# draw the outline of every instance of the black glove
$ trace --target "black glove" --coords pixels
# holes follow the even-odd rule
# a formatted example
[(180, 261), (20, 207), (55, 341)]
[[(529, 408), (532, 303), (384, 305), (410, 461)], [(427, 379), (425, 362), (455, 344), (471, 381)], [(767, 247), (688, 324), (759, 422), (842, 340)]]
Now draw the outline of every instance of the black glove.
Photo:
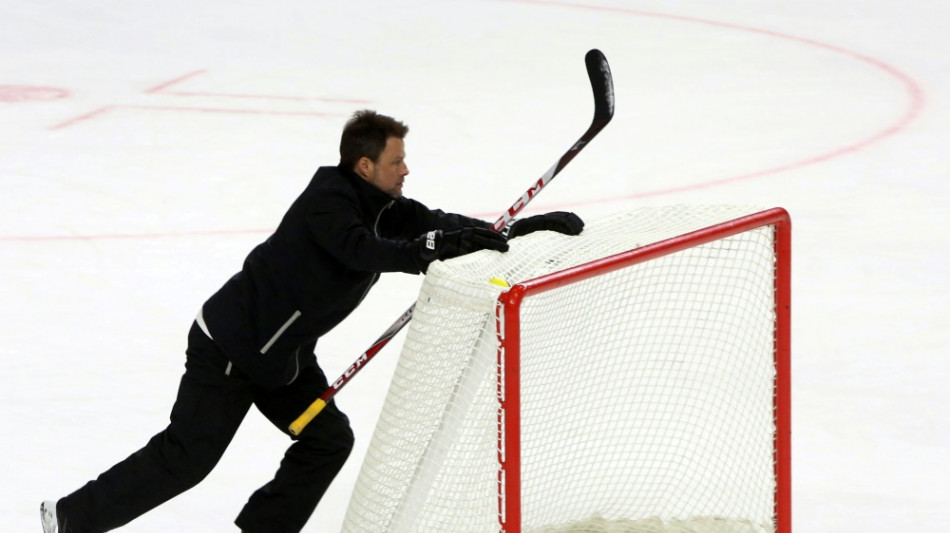
[(431, 231), (417, 238), (413, 241), (421, 271), (425, 272), (431, 261), (448, 259), (484, 249), (489, 249), (504, 252), (508, 250), (507, 238), (500, 233), (487, 228), (468, 226), (449, 231), (437, 230)]
[(507, 233), (508, 238), (513, 238), (531, 233), (537, 231), (544, 230), (553, 231), (568, 235), (576, 235), (580, 234), (584, 226), (584, 222), (576, 214), (569, 212), (557, 211), (517, 220), (510, 224)]

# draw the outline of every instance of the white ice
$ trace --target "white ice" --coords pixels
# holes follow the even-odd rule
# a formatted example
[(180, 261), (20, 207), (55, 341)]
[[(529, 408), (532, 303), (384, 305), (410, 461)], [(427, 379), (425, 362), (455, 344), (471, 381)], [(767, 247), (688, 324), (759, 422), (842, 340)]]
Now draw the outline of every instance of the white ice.
[[(7, 4), (0, 22), (0, 427), (3, 433), (0, 532), (39, 531), (39, 501), (64, 495), (137, 449), (165, 425), (183, 367), (185, 334), (200, 304), (238, 268), (246, 252), (268, 234), (319, 164), (335, 164), (338, 133), (350, 112), (368, 106), (409, 122), (407, 195), (441, 208), (492, 219), (551, 165), (588, 124), (592, 109), (582, 58), (588, 48), (601, 48), (611, 63), (618, 95), (615, 120), (531, 206), (531, 210), (572, 209), (585, 216), (647, 204), (731, 203), (786, 207), (793, 217), (793, 505), (796, 532), (944, 531), (950, 517), (950, 423), (947, 410), (950, 272), (950, 155), (950, 4), (935, 0), (897, 3), (885, 0), (559, 1), (444, 0), (317, 2), (41, 0)], [(220, 465), (200, 486), (126, 526), (137, 533), (227, 531), (248, 495), (271, 477), (289, 441), (253, 410)], [(337, 531), (400, 347), (401, 335), (338, 398), (359, 436), (357, 449), (304, 531)], [(420, 279), (390, 274), (350, 319), (321, 341), (319, 357), (328, 375), (340, 372), (413, 301)]]

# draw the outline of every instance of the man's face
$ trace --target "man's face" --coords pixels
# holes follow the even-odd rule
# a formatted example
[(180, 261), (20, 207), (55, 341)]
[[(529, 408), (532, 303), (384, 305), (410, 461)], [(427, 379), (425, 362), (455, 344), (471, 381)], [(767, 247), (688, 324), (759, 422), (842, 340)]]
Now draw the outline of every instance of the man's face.
[(398, 198), (402, 196), (402, 189), (405, 178), (409, 173), (405, 160), (404, 140), (394, 137), (389, 137), (377, 163), (365, 158), (361, 162), (360, 175), (366, 180), (393, 198)]

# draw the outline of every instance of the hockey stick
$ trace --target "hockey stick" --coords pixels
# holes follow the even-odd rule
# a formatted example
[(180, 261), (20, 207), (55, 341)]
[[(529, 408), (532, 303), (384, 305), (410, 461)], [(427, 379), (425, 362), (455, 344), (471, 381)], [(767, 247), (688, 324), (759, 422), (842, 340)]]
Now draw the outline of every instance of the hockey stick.
[[(611, 121), (614, 110), (614, 94), (612, 78), (609, 66), (603, 53), (596, 49), (592, 49), (585, 55), (585, 62), (593, 94), (595, 107), (593, 121), (584, 133), (557, 161), (554, 165), (522, 194), (491, 226), (494, 231), (502, 231), (513, 221), (515, 216)], [(323, 409), (329, 400), (379, 352), (411, 320), (414, 309), (414, 303), (376, 340), (370, 348), (358, 357), (336, 381), (295, 420), (289, 426), (289, 432), (294, 435), (299, 435), (303, 430)]]

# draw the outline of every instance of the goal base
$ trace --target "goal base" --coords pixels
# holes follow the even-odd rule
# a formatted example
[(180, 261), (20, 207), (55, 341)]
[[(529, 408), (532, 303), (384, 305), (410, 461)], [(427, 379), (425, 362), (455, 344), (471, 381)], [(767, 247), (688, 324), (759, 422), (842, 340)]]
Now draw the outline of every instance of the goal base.
[(759, 524), (746, 520), (712, 517), (697, 517), (684, 520), (664, 520), (656, 517), (642, 520), (608, 520), (601, 517), (594, 517), (590, 519), (559, 526), (550, 526), (531, 530), (525, 533), (773, 533), (775, 528), (770, 524)]

